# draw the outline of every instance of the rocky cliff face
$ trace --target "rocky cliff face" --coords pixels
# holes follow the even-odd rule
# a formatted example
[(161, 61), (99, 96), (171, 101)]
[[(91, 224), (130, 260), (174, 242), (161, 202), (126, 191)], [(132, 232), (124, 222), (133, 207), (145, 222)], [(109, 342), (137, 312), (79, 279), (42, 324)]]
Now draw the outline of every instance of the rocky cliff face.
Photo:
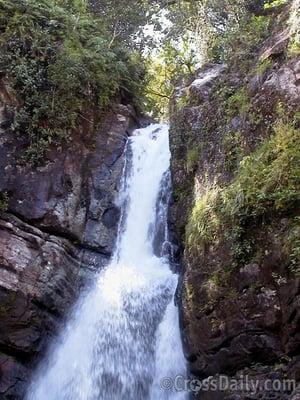
[(0, 192), (4, 193), (6, 212), (0, 212), (0, 399), (21, 399), (27, 384), (33, 362), (37, 361), (51, 337), (57, 330), (62, 319), (76, 299), (80, 291), (93, 276), (92, 272), (99, 270), (108, 262), (113, 250), (119, 217), (119, 211), (114, 201), (123, 168), (123, 152), (127, 137), (131, 132), (136, 122), (134, 110), (130, 107), (119, 105), (103, 117), (101, 129), (97, 135), (91, 137), (84, 125), (67, 146), (51, 149), (43, 166), (36, 168), (19, 165), (18, 158), (22, 149), (22, 138), (17, 138), (7, 130), (9, 116), (3, 106), (1, 110), (0, 185)]
[[(294, 33), (281, 15), (281, 21), (274, 23), (269, 39), (264, 41), (246, 69), (236, 65), (207, 65), (194, 76), (188, 86), (177, 90), (171, 106), (171, 135), (172, 171), (175, 196), (174, 216), (184, 248), (181, 299), (182, 326), (185, 351), (189, 362), (191, 374), (201, 379), (221, 375), (238, 378), (247, 375), (261, 383), (262, 388), (267, 379), (300, 379), (300, 329), (299, 306), (300, 296), (299, 259), (300, 227), (299, 222), (300, 178), (298, 173), (300, 145), (299, 115), (300, 95), (300, 56), (290, 51)], [(286, 388), (283, 392), (263, 389), (258, 394), (242, 390), (199, 393), (200, 399), (297, 399), (300, 391)]]

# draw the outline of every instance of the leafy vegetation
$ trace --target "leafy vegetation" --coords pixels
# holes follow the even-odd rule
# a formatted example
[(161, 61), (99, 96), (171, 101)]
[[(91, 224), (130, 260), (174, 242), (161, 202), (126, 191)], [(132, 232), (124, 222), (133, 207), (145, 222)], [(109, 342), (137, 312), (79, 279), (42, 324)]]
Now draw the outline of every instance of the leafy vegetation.
[(17, 134), (25, 136), (30, 144), (27, 155), (32, 162), (39, 162), (50, 143), (68, 139), (77, 125), (91, 110), (100, 109), (107, 106), (119, 92), (131, 95), (139, 90), (136, 84), (144, 73), (141, 66), (124, 47), (110, 45), (109, 38), (103, 30), (101, 22), (90, 14), (84, 1), (34, 0), (0, 0), (0, 73), (10, 84), (15, 94), (18, 105), (10, 105), (14, 116), (11, 130)]
[[(293, 209), (300, 200), (300, 173), (299, 169), (300, 157), (300, 132), (290, 124), (279, 121), (274, 128), (274, 135), (250, 155), (243, 158), (235, 178), (231, 184), (222, 188), (215, 185), (204, 193), (196, 202), (187, 229), (187, 245), (192, 254), (194, 250), (198, 251), (206, 244), (214, 244), (218, 238), (222, 237), (221, 230), (225, 232), (224, 226), (231, 231), (230, 236), (235, 242), (239, 242), (242, 235), (242, 227), (247, 220), (286, 213)], [(235, 249), (236, 253), (240, 252), (245, 253), (245, 247), (247, 243), (243, 242), (243, 249)]]
[(298, 167), (300, 160), (300, 132), (291, 126), (280, 122), (275, 126), (275, 135), (250, 156), (244, 158), (241, 164), (238, 176), (234, 183), (230, 186), (224, 198), (226, 203), (226, 212), (232, 215), (243, 216), (257, 216), (271, 212), (279, 212), (290, 209), (299, 199), (300, 187), (300, 172)]
[(292, 273), (299, 277), (300, 275), (300, 217), (298, 216), (296, 217), (295, 217), (293, 222), (291, 231), (290, 231), (285, 244), (285, 248), (287, 255), (288, 260), (289, 258), (289, 267)]
[(233, 95), (229, 97), (226, 103), (226, 112), (227, 116), (232, 118), (232, 117), (236, 115), (240, 115), (244, 116), (245, 115), (249, 112), (251, 105), (247, 90), (245, 87), (241, 87), (240, 89), (236, 91)]
[(215, 35), (212, 40), (212, 44), (208, 53), (208, 58), (216, 62), (228, 62), (237, 66), (241, 72), (247, 72), (252, 62), (254, 56), (262, 42), (267, 37), (272, 19), (268, 16), (260, 15), (259, 16), (246, 13), (241, 16), (241, 18), (238, 23), (234, 23), (225, 30), (223, 34)]
[[(163, 38), (160, 47), (163, 49), (150, 60), (150, 72), (147, 83), (148, 91), (146, 96), (152, 109), (156, 102), (156, 115), (167, 115), (168, 109), (167, 105), (170, 95), (179, 83), (181, 87), (186, 83), (188, 85), (191, 75), (199, 65), (209, 62), (224, 62), (231, 66), (235, 66), (240, 73), (247, 72), (255, 61), (255, 56), (262, 42), (267, 38), (273, 21), (271, 12), (266, 16), (266, 7), (276, 10), (281, 5), (277, 2), (258, 0), (247, 1), (243, 0), (225, 0), (219, 1), (211, 0), (186, 1), (182, 0), (177, 2), (170, 2), (166, 9), (166, 15), (171, 24), (165, 27)], [(270, 66), (265, 63), (259, 67), (265, 70)], [(243, 95), (242, 91), (239, 95)]]
[(225, 167), (227, 171), (236, 171), (240, 162), (243, 157), (242, 139), (241, 136), (240, 132), (228, 132), (224, 137), (222, 143), (222, 147), (224, 152), (225, 162)]
[(270, 69), (273, 65), (273, 63), (271, 58), (266, 58), (265, 60), (261, 61), (258, 65), (256, 69), (256, 72), (260, 75), (262, 75)]
[[(158, 118), (166, 119), (168, 115), (169, 101), (177, 84), (189, 81), (197, 66), (207, 61), (223, 61), (237, 64), (240, 69), (247, 69), (262, 41), (268, 34), (273, 18), (265, 14), (267, 6), (272, 9), (281, 6), (282, 1), (253, 0), (221, 0), (174, 1), (162, 0), (148, 1), (128, 0), (125, 5), (124, 1), (97, 0), (0, 0), (0, 75), (9, 82), (17, 100), (17, 104), (10, 104), (14, 115), (12, 131), (27, 138), (30, 146), (26, 157), (34, 163), (39, 161), (50, 144), (68, 140), (81, 120), (87, 120), (93, 130), (97, 125), (93, 117), (120, 95), (137, 103), (146, 111)], [(241, 112), (248, 112), (247, 93), (243, 88), (228, 100), (228, 113), (242, 105)], [(270, 65), (268, 60), (257, 67), (262, 74)], [(297, 34), (290, 51), (297, 51)], [(155, 35), (148, 34), (145, 26), (152, 26)]]
[(212, 243), (216, 241), (221, 224), (219, 209), (220, 197), (220, 188), (216, 186), (207, 189), (196, 202), (187, 227), (187, 238), (186, 238), (188, 250), (193, 253), (203, 249), (204, 245), (208, 243)]
[(192, 148), (188, 151), (187, 156), (187, 160), (186, 165), (187, 163), (187, 168), (188, 172), (190, 172), (194, 170), (198, 163), (199, 157), (201, 150), (202, 146), (200, 142), (199, 144), (194, 144)]
[(299, 4), (296, 0), (292, 6), (292, 8), (289, 23), (290, 30), (292, 37), (290, 41), (289, 48), (289, 55), (291, 56), (295, 56), (299, 55), (300, 51), (300, 28), (299, 24), (300, 18)]
[(179, 80), (190, 77), (195, 71), (195, 53), (188, 47), (187, 43), (183, 43), (180, 49), (177, 48), (169, 42), (167, 42), (158, 54), (150, 55), (147, 62), (147, 74), (145, 90), (146, 98), (146, 111), (150, 112), (156, 117), (167, 120), (169, 108), (169, 103), (175, 87)]

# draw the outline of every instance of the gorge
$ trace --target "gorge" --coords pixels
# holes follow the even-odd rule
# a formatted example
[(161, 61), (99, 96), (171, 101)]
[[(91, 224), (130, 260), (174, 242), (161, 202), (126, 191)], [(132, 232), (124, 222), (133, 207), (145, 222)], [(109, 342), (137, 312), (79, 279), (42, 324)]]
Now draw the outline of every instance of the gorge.
[[(121, 221), (115, 254), (110, 264), (96, 279), (95, 285), (75, 309), (73, 316), (63, 331), (56, 348), (51, 348), (48, 363), (41, 367), (26, 398), (30, 400), (57, 399), (65, 400), (120, 399), (184, 399), (184, 394), (161, 391), (160, 383), (164, 377), (174, 378), (180, 374), (185, 375), (185, 363), (180, 340), (178, 313), (174, 303), (174, 297), (177, 279), (170, 269), (172, 244), (169, 240), (167, 220), (170, 194), (169, 175), (169, 165), (168, 126), (151, 125), (148, 127), (134, 132), (126, 148), (126, 159), (123, 180), (117, 202), (121, 205)], [(162, 229), (163, 234), (157, 241), (158, 228)], [(157, 243), (156, 256), (153, 247), (154, 239)], [(157, 202), (162, 196), (166, 200)]]
[[(180, 0), (176, 1), (44, 0), (0, 0), (0, 400), (171, 400), (190, 399), (213, 400), (298, 400), (300, 395), (300, 218), (300, 0)], [(242, 385), (235, 387), (201, 389), (201, 384), (221, 377), (237, 382), (254, 381), (256, 390)]]

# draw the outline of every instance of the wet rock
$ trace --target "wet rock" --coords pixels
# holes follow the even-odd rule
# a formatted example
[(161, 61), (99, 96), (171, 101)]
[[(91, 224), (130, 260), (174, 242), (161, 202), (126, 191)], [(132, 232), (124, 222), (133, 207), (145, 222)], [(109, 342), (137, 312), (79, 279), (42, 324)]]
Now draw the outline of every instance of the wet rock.
[(4, 400), (13, 399), (23, 399), (24, 392), (30, 376), (32, 366), (44, 352), (50, 338), (55, 334), (80, 293), (88, 285), (92, 284), (96, 273), (107, 265), (115, 244), (119, 215), (119, 211), (114, 202), (123, 170), (123, 153), (128, 135), (135, 125), (136, 117), (131, 106), (118, 105), (104, 117), (103, 126), (94, 139), (79, 133), (66, 148), (51, 148), (44, 165), (38, 168), (18, 165), (18, 156), (22, 150), (23, 143), (4, 129), (7, 127), (4, 111), (0, 111), (1, 136), (0, 157), (0, 191), (9, 192), (9, 212), (0, 214), (0, 398)]
[(116, 207), (111, 207), (105, 211), (102, 217), (102, 223), (108, 228), (112, 228), (116, 226), (118, 224), (120, 216), (120, 210)]
[(240, 280), (239, 278), (240, 286), (240, 290), (242, 290), (249, 287), (257, 282), (258, 282), (261, 277), (260, 268), (258, 264), (254, 263), (253, 264), (249, 264), (245, 266), (240, 269)]
[(226, 65), (222, 64), (208, 64), (204, 70), (201, 70), (196, 73), (196, 77), (187, 89), (188, 95), (200, 101), (207, 99), (208, 96), (215, 81), (226, 69)]
[(14, 357), (12, 357), (1, 354), (0, 357), (0, 394), (1, 398), (15, 399), (21, 399), (26, 388), (28, 377), (28, 371), (26, 367), (22, 364), (17, 363)]
[(9, 361), (1, 371), (2, 376), (1, 383), (6, 382), (3, 388), (1, 385), (2, 394), (7, 393), (7, 386), (21, 392), (19, 374), (20, 368), (24, 376), (29, 376), (29, 366), (32, 360), (45, 346), (48, 338), (57, 331), (60, 319), (64, 316), (77, 295), (80, 283), (80, 261), (78, 257), (79, 251), (67, 240), (46, 234), (11, 215), (3, 214), (0, 220), (0, 258), (1, 262), (0, 277), (0, 357), (9, 357)]
[[(299, 378), (300, 321), (299, 306), (299, 278), (291, 271), (287, 242), (292, 235), (298, 238), (293, 215), (298, 215), (298, 206), (277, 215), (271, 212), (262, 218), (243, 217), (234, 222), (225, 220), (219, 232), (210, 233), (210, 228), (206, 233), (213, 236), (195, 246), (190, 246), (185, 230), (196, 200), (213, 188), (220, 188), (220, 192), (236, 178), (240, 167), (240, 162), (273, 134), (272, 128), (278, 119), (278, 104), (282, 104), (291, 117), (299, 110), (300, 94), (300, 68), (298, 56), (286, 57), (290, 33), (279, 25), (263, 46), (247, 71), (233, 64), (220, 72), (221, 76), (210, 74), (214, 67), (210, 65), (197, 72), (197, 78), (188, 91), (177, 88), (171, 106), (170, 140), (172, 157), (171, 164), (175, 200), (172, 210), (172, 216), (178, 235), (186, 247), (183, 251), (183, 270), (177, 297), (180, 309), (183, 344), (191, 375), (201, 379), (223, 375), (234, 377), (244, 373), (262, 382), (268, 379)], [(197, 398), (214, 400), (219, 399), (289, 399), (298, 395), (296, 390), (280, 393), (264, 390), (258, 394), (230, 390), (225, 392), (201, 392)], [(266, 71), (259, 72), (258, 63), (268, 60)], [(229, 109), (228, 100), (237, 97), (237, 106)], [(222, 212), (217, 211), (213, 218), (222, 218)], [(243, 103), (248, 112), (238, 109)], [(184, 95), (184, 107), (182, 107), (180, 95)], [(232, 238), (232, 233), (237, 234), (238, 239)], [(211, 213), (207, 204), (207, 214)]]
[(231, 125), (233, 130), (237, 131), (243, 127), (243, 125), (244, 121), (239, 117), (234, 117), (231, 121)]

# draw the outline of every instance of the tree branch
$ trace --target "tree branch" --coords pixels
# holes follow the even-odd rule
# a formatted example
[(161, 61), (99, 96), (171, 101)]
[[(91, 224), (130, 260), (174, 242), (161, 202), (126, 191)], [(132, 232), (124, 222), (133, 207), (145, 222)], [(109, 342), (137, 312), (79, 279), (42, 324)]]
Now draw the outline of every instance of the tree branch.
[(164, 98), (166, 98), (170, 100), (171, 98), (171, 97), (165, 94), (156, 92), (148, 89), (146, 92), (146, 93), (150, 94)]

